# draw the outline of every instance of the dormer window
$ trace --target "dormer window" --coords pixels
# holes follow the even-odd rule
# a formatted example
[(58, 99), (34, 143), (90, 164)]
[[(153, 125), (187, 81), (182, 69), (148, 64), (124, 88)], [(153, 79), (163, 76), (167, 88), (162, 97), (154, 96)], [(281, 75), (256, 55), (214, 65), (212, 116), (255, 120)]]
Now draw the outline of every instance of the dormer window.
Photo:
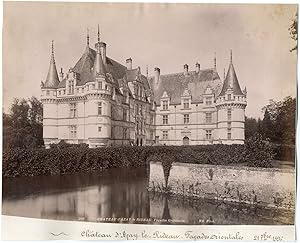
[(189, 109), (189, 99), (184, 99), (183, 102), (184, 109)]
[(163, 110), (168, 110), (168, 101), (164, 100), (163, 103)]
[(230, 100), (231, 100), (231, 94), (228, 94), (227, 99)]
[(74, 80), (70, 80), (69, 82), (68, 89), (68, 94), (74, 94)]
[(206, 105), (208, 106), (212, 105), (212, 97), (206, 97)]
[(99, 81), (98, 84), (98, 89), (102, 89), (102, 81)]

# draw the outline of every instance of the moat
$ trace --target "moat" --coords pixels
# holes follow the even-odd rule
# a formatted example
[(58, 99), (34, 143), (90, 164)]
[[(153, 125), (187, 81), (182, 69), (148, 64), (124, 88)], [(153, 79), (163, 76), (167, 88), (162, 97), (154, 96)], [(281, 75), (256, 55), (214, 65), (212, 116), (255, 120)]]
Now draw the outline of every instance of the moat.
[(294, 211), (278, 209), (269, 209), (257, 207), (197, 199), (191, 199), (164, 195), (147, 191), (148, 179), (144, 168), (136, 169), (112, 169), (101, 173), (51, 176), (24, 177), (3, 179), (3, 187), (2, 214), (7, 215), (46, 219), (101, 222), (141, 223), (146, 224), (207, 224), (226, 225), (230, 224), (269, 225), (275, 224), (279, 225), (294, 224)]

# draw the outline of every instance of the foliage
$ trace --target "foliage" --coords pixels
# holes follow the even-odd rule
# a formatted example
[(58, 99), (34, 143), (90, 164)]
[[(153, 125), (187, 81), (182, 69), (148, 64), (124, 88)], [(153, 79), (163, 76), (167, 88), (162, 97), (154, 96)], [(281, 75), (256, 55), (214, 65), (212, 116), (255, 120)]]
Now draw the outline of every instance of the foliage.
[(5, 177), (26, 176), (49, 175), (72, 173), (97, 172), (110, 168), (135, 167), (142, 167), (147, 165), (149, 161), (161, 161), (162, 163), (167, 186), (169, 174), (173, 162), (222, 165), (238, 165), (247, 163), (248, 166), (265, 167), (271, 167), (271, 163), (274, 154), (267, 145), (262, 143), (261, 138), (256, 139), (258, 140), (248, 142), (244, 145), (210, 145), (184, 146), (147, 146), (143, 147), (133, 146), (107, 147), (91, 149), (84, 145), (66, 146), (58, 146), (48, 149), (33, 149), (15, 148), (4, 152), (3, 157), (3, 174)]
[(4, 149), (15, 148), (15, 147), (26, 148), (34, 148), (43, 145), (43, 140), (42, 136), (43, 132), (42, 123), (42, 104), (36, 97), (32, 97), (28, 100), (22, 99), (14, 99), (10, 109), (10, 114), (3, 114), (3, 145)]
[[(296, 125), (295, 120), (296, 122), (296, 99), (289, 96), (282, 101), (274, 102), (276, 101), (271, 100), (269, 104), (262, 109), (270, 115), (261, 122), (265, 124), (265, 128), (262, 128), (263, 132), (262, 134), (266, 137), (270, 139), (272, 143), (289, 144), (295, 144)], [(268, 131), (265, 131), (267, 127)]]
[(275, 155), (273, 147), (270, 142), (263, 139), (262, 135), (257, 133), (257, 134), (246, 141), (245, 146), (245, 151), (248, 151), (245, 155), (245, 160), (249, 166), (262, 167), (272, 167), (270, 162), (272, 161), (276, 154)]
[(249, 117), (245, 117), (245, 138), (247, 139), (251, 137), (252, 136), (257, 133), (261, 133), (261, 121), (260, 119), (256, 120), (255, 118)]
[(296, 13), (296, 14), (288, 30), (289, 30), (291, 39), (293, 39), (296, 43), (294, 47), (289, 51), (292, 52), (296, 50), (297, 50), (298, 33), (298, 13)]
[[(245, 117), (245, 136), (247, 140), (257, 133), (261, 134), (263, 139), (275, 144), (281, 145), (289, 145), (287, 146), (295, 145), (296, 123), (296, 99), (289, 96), (282, 101), (278, 101), (270, 100), (268, 105), (264, 106), (261, 110), (264, 112), (264, 116), (263, 120), (252, 118)], [(285, 146), (284, 150), (291, 150)], [(291, 159), (291, 156), (287, 157)]]

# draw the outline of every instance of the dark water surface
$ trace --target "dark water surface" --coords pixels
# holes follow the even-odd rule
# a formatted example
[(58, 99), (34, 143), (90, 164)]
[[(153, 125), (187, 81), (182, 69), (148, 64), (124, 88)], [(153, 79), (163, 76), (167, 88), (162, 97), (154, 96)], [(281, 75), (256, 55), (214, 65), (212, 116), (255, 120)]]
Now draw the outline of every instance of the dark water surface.
[(294, 212), (286, 210), (256, 208), (234, 204), (222, 203), (200, 199), (194, 200), (172, 196), (167, 196), (147, 191), (148, 181), (144, 167), (137, 169), (113, 169), (101, 173), (54, 176), (46, 176), (3, 179), (3, 194), (2, 213), (6, 215), (62, 220), (77, 220), (95, 222), (112, 222), (158, 224), (218, 224), (222, 225), (231, 224), (294, 224)]

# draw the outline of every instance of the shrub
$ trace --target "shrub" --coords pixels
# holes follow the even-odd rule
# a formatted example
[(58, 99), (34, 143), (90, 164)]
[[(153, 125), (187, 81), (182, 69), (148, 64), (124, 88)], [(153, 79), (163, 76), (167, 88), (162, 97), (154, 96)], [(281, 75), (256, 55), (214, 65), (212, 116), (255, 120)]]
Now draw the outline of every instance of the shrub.
[(109, 147), (95, 148), (91, 149), (84, 145), (72, 145), (62, 142), (57, 145), (52, 145), (50, 149), (26, 149), (16, 148), (3, 152), (3, 176), (7, 177), (24, 176), (47, 175), (89, 172), (99, 172), (110, 168), (135, 167), (145, 167), (151, 161), (161, 161), (163, 166), (165, 177), (167, 182), (171, 167), (173, 162), (221, 165), (230, 165), (247, 164), (248, 166), (263, 167), (271, 167), (271, 162), (274, 156), (273, 149), (268, 143), (262, 141), (260, 136), (246, 142), (245, 145), (208, 145), (186, 146), (149, 146), (141, 147), (131, 146)]

